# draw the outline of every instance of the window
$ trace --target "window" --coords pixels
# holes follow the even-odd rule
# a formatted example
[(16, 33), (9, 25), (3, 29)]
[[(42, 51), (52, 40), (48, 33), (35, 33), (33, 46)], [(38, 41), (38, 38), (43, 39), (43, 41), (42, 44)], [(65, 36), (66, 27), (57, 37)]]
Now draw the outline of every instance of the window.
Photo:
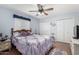
[(25, 29), (30, 30), (30, 21), (17, 18), (14, 18), (14, 30)]

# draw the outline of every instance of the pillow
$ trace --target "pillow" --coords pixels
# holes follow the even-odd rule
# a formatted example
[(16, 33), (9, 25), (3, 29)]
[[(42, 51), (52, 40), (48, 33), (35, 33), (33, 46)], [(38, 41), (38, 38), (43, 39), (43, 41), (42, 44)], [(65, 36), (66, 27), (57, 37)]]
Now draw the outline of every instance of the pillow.
[(20, 36), (28, 36), (33, 34), (29, 31), (25, 32), (26, 31), (22, 31), (20, 34)]
[(13, 35), (14, 37), (15, 35), (15, 37), (20, 35), (20, 33), (19, 32), (15, 32)]
[(20, 36), (27, 36), (27, 32), (22, 31), (20, 34)]
[(30, 35), (32, 35), (32, 32), (28, 31), (27, 32), (27, 36)]

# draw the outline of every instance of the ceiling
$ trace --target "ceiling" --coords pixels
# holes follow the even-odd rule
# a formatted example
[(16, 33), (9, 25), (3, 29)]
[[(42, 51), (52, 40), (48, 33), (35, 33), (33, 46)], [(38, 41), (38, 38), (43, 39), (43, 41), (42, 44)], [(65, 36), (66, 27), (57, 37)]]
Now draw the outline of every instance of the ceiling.
[[(50, 15), (59, 14), (66, 13), (79, 12), (79, 4), (43, 4), (43, 5), (45, 9), (48, 8), (54, 8), (54, 10), (49, 12), (46, 12)], [(37, 13), (31, 12), (27, 12), (33, 10), (38, 10), (37, 5), (35, 4), (4, 4), (6, 5), (2, 5), (4, 6), (12, 9), (19, 10), (34, 16), (39, 18), (48, 17), (44, 15), (42, 15), (36, 16)]]

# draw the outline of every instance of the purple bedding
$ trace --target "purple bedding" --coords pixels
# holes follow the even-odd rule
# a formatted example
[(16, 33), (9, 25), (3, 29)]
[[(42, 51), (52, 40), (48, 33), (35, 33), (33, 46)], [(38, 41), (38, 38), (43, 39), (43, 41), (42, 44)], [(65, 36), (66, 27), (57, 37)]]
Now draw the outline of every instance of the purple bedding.
[(24, 55), (45, 55), (46, 51), (47, 53), (48, 51), (51, 47), (53, 47), (54, 42), (54, 38), (47, 35), (40, 35), (32, 34), (34, 35), (24, 36), (13, 36), (12, 42), (20, 52)]

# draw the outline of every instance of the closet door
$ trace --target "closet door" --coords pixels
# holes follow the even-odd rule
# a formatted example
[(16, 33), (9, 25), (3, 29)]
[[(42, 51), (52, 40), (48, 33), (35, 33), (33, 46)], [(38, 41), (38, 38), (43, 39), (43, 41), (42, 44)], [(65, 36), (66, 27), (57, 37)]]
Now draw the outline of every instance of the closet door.
[(56, 21), (56, 40), (59, 41), (63, 41), (64, 39), (64, 29), (63, 26), (64, 28), (63, 21)]
[(56, 22), (56, 30), (57, 28), (56, 33), (56, 37), (57, 41), (66, 42), (70, 42), (73, 38), (73, 33), (74, 23), (74, 19), (72, 19), (68, 18), (70, 19), (65, 19), (57, 21)]
[(64, 22), (63, 26), (64, 24), (64, 37), (66, 42), (70, 42), (73, 38), (73, 33), (74, 23), (74, 19), (67, 19), (65, 20), (64, 20), (63, 24)]

